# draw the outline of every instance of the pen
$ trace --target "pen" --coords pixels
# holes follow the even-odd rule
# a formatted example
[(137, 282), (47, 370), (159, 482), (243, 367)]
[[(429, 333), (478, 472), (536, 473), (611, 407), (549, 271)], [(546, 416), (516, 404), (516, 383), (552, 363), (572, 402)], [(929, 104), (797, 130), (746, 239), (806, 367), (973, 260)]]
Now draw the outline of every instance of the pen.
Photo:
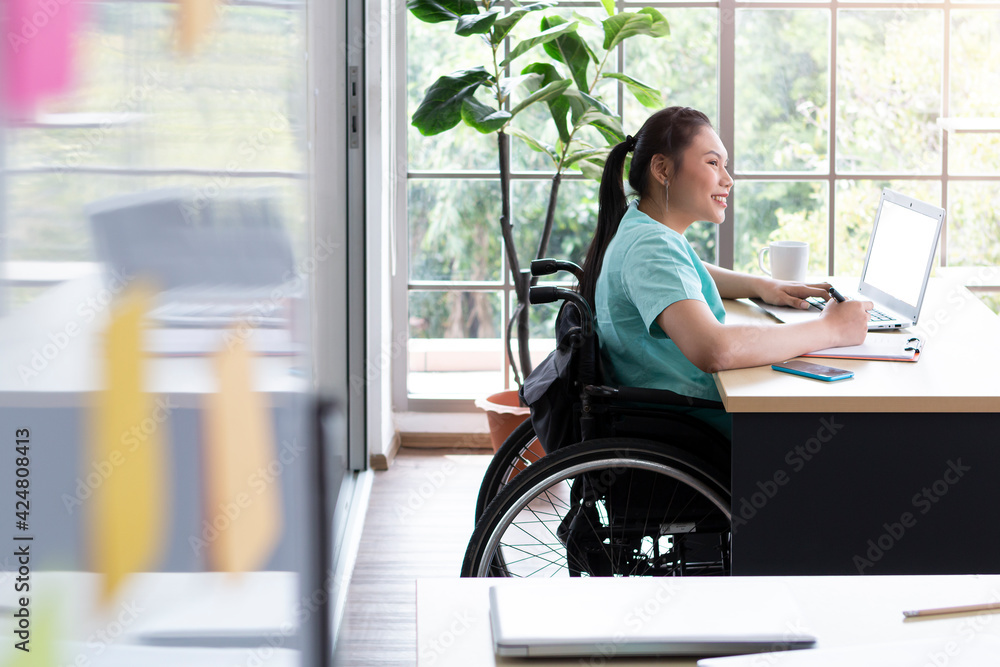
[(829, 294), (835, 299), (839, 302), (843, 302), (846, 300), (844, 296), (839, 293), (835, 288), (831, 286), (828, 290)]
[(903, 614), (906, 617), (920, 617), (941, 615), (957, 613), (982, 612), (991, 611), (1000, 611), (1000, 603), (986, 603), (984, 604), (926, 609), (922, 610), (904, 611)]

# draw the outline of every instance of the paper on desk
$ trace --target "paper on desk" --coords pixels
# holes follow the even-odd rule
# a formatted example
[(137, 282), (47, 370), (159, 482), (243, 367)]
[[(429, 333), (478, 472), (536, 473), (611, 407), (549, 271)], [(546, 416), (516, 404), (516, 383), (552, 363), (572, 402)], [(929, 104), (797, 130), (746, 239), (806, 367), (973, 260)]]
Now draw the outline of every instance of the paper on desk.
[(805, 357), (862, 359), (893, 361), (917, 361), (924, 342), (918, 337), (904, 333), (886, 332), (869, 332), (863, 343), (859, 345), (824, 349), (801, 355)]
[(990, 635), (959, 633), (952, 632), (939, 638), (920, 639), (904, 642), (891, 642), (883, 644), (868, 644), (846, 647), (809, 649), (719, 658), (702, 659), (697, 662), (698, 667), (759, 667), (763, 665), (770, 667), (845, 667), (850, 666), (907, 667), (921, 667), (925, 665), (946, 665), (950, 667), (978, 667), (997, 664), (997, 659), (1000, 654), (1000, 638)]
[(218, 391), (205, 397), (205, 510), (203, 539), (210, 566), (215, 570), (236, 572), (262, 569), (274, 548), (281, 532), (280, 469), (275, 470), (276, 454), (269, 408), (260, 392), (254, 391), (251, 370), (252, 354), (247, 350), (246, 340), (235, 331), (227, 337), (227, 343), (213, 358), (218, 380)]
[(163, 449), (165, 422), (162, 406), (144, 391), (144, 369), (141, 353), (142, 320), (148, 311), (151, 296), (145, 288), (132, 284), (112, 306), (109, 323), (103, 338), (104, 387), (96, 394), (89, 455), (85, 461), (85, 471), (107, 470), (88, 503), (90, 508), (90, 555), (95, 571), (104, 573), (102, 595), (103, 602), (110, 600), (124, 578), (132, 572), (152, 570), (161, 554), (168, 522), (167, 463)]

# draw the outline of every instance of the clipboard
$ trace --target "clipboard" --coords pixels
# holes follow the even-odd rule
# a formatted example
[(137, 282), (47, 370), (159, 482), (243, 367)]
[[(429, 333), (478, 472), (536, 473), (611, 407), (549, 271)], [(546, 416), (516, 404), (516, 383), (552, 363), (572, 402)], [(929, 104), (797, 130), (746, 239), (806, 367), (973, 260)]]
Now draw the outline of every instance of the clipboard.
[(919, 337), (905, 334), (869, 332), (866, 337), (865, 342), (860, 345), (844, 347), (829, 348), (800, 355), (804, 357), (831, 358), (894, 361), (917, 362), (925, 342)]

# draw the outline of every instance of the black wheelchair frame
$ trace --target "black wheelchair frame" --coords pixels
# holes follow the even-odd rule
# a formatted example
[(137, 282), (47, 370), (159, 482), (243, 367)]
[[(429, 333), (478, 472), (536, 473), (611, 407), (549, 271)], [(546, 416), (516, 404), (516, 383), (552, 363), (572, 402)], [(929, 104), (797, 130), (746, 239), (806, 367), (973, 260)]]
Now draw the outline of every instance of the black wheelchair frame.
[[(597, 358), (590, 365), (574, 358), (570, 382), (555, 398), (559, 420), (555, 432), (564, 442), (545, 442), (545, 456), (537, 457), (537, 438), (552, 432), (552, 425), (536, 419), (538, 400), (532, 407), (532, 419), (516, 429), (497, 453), (484, 478), (476, 508), (477, 523), (463, 563), (462, 576), (645, 575), (720, 574), (729, 573), (729, 442), (703, 421), (669, 408), (698, 407), (721, 408), (721, 404), (681, 396), (669, 391), (605, 385)], [(559, 317), (566, 315), (568, 303), (577, 309), (579, 324), (564, 331), (558, 342), (564, 355), (598, 354), (593, 316), (586, 300), (573, 290), (550, 286), (532, 286), (530, 296), (531, 304), (564, 301)], [(532, 262), (532, 274), (545, 275), (568, 269), (579, 278), (583, 274), (574, 263), (545, 259)], [(567, 436), (566, 419), (573, 421)]]

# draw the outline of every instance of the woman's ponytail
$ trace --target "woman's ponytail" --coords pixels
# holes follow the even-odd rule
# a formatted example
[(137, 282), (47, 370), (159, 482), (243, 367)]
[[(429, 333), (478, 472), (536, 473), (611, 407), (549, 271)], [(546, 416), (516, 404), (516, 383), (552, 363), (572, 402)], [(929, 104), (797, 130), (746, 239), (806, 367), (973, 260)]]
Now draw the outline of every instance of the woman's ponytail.
[(628, 204), (624, 187), (624, 165), (629, 152), (635, 148), (635, 139), (629, 135), (626, 140), (613, 147), (606, 160), (599, 190), (598, 215), (597, 226), (584, 263), (584, 274), (580, 286), (580, 292), (593, 309), (597, 278), (600, 274), (606, 249), (617, 232), (620, 222), (626, 211)]

